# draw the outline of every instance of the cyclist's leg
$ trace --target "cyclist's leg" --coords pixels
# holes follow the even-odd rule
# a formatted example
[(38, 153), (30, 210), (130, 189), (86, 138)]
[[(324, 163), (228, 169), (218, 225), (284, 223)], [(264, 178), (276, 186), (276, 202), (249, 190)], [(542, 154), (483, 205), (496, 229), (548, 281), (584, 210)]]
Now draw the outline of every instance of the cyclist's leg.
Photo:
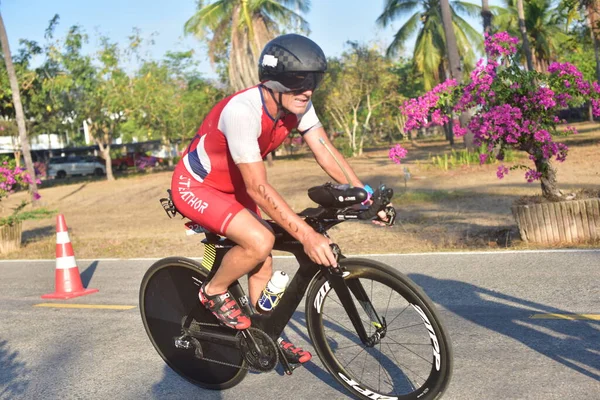
[[(272, 257), (269, 255), (263, 263), (259, 263), (248, 275), (248, 287), (251, 304), (256, 307), (261, 292), (267, 284), (272, 275)], [(239, 190), (234, 193), (236, 200), (252, 213), (253, 216), (271, 232), (272, 232), (272, 228), (262, 219), (260, 210), (256, 204), (248, 194), (244, 186), (243, 190)]]
[(259, 265), (248, 274), (248, 285), (250, 301), (252, 305), (256, 307), (257, 303), (262, 291), (267, 284), (271, 277), (273, 269), (272, 264), (272, 256), (270, 255), (263, 263)]
[[(237, 244), (228, 251), (223, 258), (221, 265), (211, 280), (206, 287), (207, 294), (219, 293), (226, 290), (230, 284), (244, 275), (253, 271), (268, 258), (272, 249), (274, 242), (274, 236), (269, 229), (264, 226), (248, 209), (242, 209), (234, 216), (226, 229), (225, 236)], [(258, 280), (264, 279), (261, 273)], [(254, 283), (259, 283), (255, 278)]]
[(270, 253), (274, 240), (273, 234), (248, 210), (236, 198), (234, 194), (221, 192), (190, 177), (185, 170), (176, 169), (172, 182), (172, 195), (174, 204), (183, 215), (211, 231), (228, 237), (238, 244), (227, 252), (221, 263), (220, 267), (211, 281), (202, 286), (199, 293), (200, 301), (219, 319), (228, 326), (237, 329), (246, 329), (250, 324), (250, 319), (241, 310), (236, 301), (229, 296), (228, 288), (233, 282), (254, 269), (266, 259)]

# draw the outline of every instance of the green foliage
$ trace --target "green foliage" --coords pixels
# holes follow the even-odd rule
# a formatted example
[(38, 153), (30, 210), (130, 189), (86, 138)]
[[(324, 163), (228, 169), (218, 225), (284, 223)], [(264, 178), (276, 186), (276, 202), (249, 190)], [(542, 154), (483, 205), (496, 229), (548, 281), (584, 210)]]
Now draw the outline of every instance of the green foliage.
[(41, 219), (51, 217), (55, 215), (57, 211), (55, 210), (49, 210), (45, 208), (38, 208), (26, 211), (24, 211), (25, 208), (29, 203), (23, 200), (17, 207), (13, 208), (13, 212), (9, 215), (5, 217), (0, 217), (0, 226), (14, 226), (17, 222), (21, 222), (27, 220), (37, 219)]
[(559, 57), (560, 62), (568, 62), (578, 67), (578, 68), (582, 73), (585, 79), (589, 81), (596, 81), (596, 62), (593, 48), (589, 47), (585, 49), (583, 48), (576, 49), (575, 51), (566, 52)]
[[(539, 71), (545, 71), (551, 61), (555, 59), (555, 55), (563, 51), (572, 51), (574, 44), (567, 32), (565, 25), (568, 15), (559, 13), (556, 7), (556, 2), (548, 0), (530, 0), (524, 2), (525, 25), (530, 44), (531, 51), (534, 57), (534, 67)], [(496, 8), (498, 13), (493, 19), (498, 31), (506, 31), (512, 36), (522, 38), (519, 30), (516, 0), (503, 0), (505, 8)], [(521, 47), (519, 55), (522, 61), (526, 57)]]
[[(405, 20), (386, 51), (388, 55), (399, 55), (405, 48), (406, 42), (416, 34), (416, 40), (413, 51), (412, 60), (413, 69), (422, 77), (426, 91), (430, 89), (447, 78), (445, 72), (447, 65), (446, 45), (441, 16), (440, 0), (386, 0), (384, 10), (377, 20), (381, 27), (386, 27), (399, 17)], [(452, 19), (457, 41), (459, 55), (463, 63), (463, 71), (469, 73), (475, 66), (475, 51), (481, 51), (483, 47), (482, 35), (472, 27), (460, 15), (468, 15), (472, 17), (478, 17), (481, 13), (481, 6), (472, 3), (461, 1), (452, 1)]]
[(308, 24), (298, 12), (308, 13), (311, 2), (302, 0), (272, 0), (266, 1), (226, 0), (197, 1), (197, 10), (185, 24), (184, 29), (185, 34), (193, 35), (206, 44), (211, 64), (216, 65), (220, 76), (229, 75), (229, 84), (234, 92), (258, 83), (257, 63), (260, 52), (265, 44), (282, 30), (286, 30), (302, 33), (309, 33)]
[(398, 82), (397, 76), (392, 70), (394, 65), (376, 47), (355, 43), (349, 43), (350, 47), (339, 59), (330, 59), (327, 73), (321, 88), (314, 93), (313, 100), (316, 107), (325, 109), (326, 126), (335, 126), (335, 131), (341, 131), (347, 139), (351, 149), (351, 156), (361, 155), (364, 141), (371, 139), (379, 132), (394, 130), (394, 117), (400, 114), (396, 104), (401, 101), (397, 86)]
[[(464, 149), (457, 150), (453, 149), (450, 153), (445, 153), (442, 155), (430, 155), (429, 160), (434, 167), (445, 171), (463, 166), (480, 165), (480, 155), (485, 154), (486, 152), (485, 146), (481, 146), (477, 151), (471, 151)], [(511, 149), (506, 149), (504, 153), (504, 161), (509, 162), (514, 161), (516, 157), (515, 152)], [(494, 164), (499, 162), (495, 158), (487, 157), (484, 163), (487, 164)]]

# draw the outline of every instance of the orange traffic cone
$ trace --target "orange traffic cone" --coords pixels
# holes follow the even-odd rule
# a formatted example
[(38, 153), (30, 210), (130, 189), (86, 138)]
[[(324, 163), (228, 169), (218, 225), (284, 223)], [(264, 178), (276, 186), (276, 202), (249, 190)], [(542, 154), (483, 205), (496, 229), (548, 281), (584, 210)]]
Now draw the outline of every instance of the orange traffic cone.
[(57, 229), (56, 258), (55, 281), (55, 293), (47, 294), (40, 296), (45, 299), (68, 299), (93, 293), (98, 292), (98, 289), (87, 289), (83, 287), (78, 268), (76, 263), (72, 246), (68, 233), (64, 215), (59, 214), (57, 218)]

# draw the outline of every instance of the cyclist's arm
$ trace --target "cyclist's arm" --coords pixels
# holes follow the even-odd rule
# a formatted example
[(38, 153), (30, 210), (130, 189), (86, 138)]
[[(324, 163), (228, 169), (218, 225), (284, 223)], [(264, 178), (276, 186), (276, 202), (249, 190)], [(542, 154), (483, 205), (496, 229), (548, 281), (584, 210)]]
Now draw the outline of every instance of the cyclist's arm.
[(267, 181), (267, 174), (264, 164), (261, 160), (260, 162), (242, 163), (237, 164), (243, 178), (247, 192), (257, 205), (292, 236), (304, 245), (305, 250), (312, 260), (323, 265), (335, 265), (336, 261), (329, 247), (329, 240), (315, 231), (302, 219), (297, 215), (279, 194)]
[[(317, 127), (304, 134), (303, 138), (313, 153), (316, 160), (321, 167), (332, 179), (341, 184), (350, 183), (354, 186), (361, 187), (365, 187), (348, 163), (339, 151), (336, 149), (328, 138), (323, 127)], [(347, 172), (351, 182), (348, 182), (343, 172), (327, 149), (320, 141), (321, 138), (327, 147), (331, 150), (335, 157)]]
[[(323, 127), (318, 127), (305, 133), (303, 137), (309, 147), (313, 153), (317, 161), (324, 171), (333, 179), (342, 184), (347, 183), (347, 179), (342, 171), (329, 152), (319, 140), (321, 138), (347, 172), (353, 186), (364, 187), (364, 185), (359, 179), (356, 174), (345, 159), (329, 140)], [(380, 219), (385, 221), (387, 218), (384, 211), (380, 211), (378, 215)], [(385, 225), (384, 223), (374, 220), (373, 223), (377, 225)]]

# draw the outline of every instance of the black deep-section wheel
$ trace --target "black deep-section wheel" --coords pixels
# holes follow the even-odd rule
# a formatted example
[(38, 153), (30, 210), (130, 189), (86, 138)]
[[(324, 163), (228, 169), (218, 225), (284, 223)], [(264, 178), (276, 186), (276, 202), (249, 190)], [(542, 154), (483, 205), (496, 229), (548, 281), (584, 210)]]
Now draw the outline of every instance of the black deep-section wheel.
[[(181, 257), (172, 257), (160, 260), (151, 266), (143, 278), (140, 290), (140, 310), (145, 329), (154, 347), (166, 363), (176, 372), (189, 381), (204, 388), (218, 390), (227, 389), (239, 383), (247, 375), (247, 370), (198, 359), (194, 354), (194, 349), (180, 349), (175, 347), (173, 338), (181, 336), (182, 322), (191, 316), (191, 331), (198, 329), (215, 329), (222, 333), (234, 335), (238, 332), (227, 328), (204, 328), (197, 322), (217, 324), (216, 318), (200, 304), (198, 297), (199, 286), (206, 278), (208, 271), (195, 261)], [(200, 341), (204, 357), (235, 365), (246, 365), (239, 350), (228, 346)]]
[[(322, 273), (309, 286), (306, 305), (307, 328), (317, 354), (333, 377), (356, 397), (363, 399), (378, 399), (429, 400), (439, 398), (448, 386), (452, 372), (452, 350), (449, 338), (433, 303), (423, 291), (407, 277), (387, 265), (371, 260), (355, 258), (341, 260), (348, 287), (360, 283), (381, 321), (387, 325), (382, 339), (373, 347), (366, 346), (362, 343), (337, 295)], [(374, 335), (379, 325), (378, 321), (372, 321), (354, 295), (352, 297), (368, 335)]]

